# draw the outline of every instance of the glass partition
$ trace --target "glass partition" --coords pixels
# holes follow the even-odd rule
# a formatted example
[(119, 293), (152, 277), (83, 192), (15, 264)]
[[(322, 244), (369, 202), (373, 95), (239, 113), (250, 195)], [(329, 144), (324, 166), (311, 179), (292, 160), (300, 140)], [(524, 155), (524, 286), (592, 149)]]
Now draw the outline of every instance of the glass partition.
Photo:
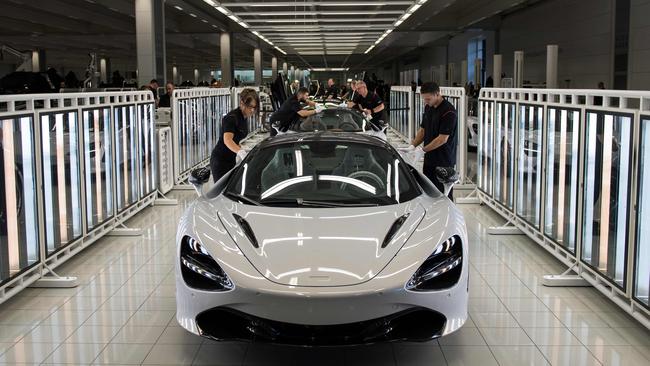
[(84, 178), (85, 186), (86, 212), (86, 219), (88, 231), (101, 224), (114, 215), (113, 179), (113, 160), (111, 118), (111, 109), (108, 107), (83, 111), (83, 125), (85, 168), (85, 174)]
[(492, 167), (493, 145), (493, 135), (494, 101), (481, 101), (481, 114), (479, 122), (479, 132), (478, 155), (479, 170), (478, 179), (478, 187), (487, 194), (492, 195)]
[(532, 225), (539, 228), (540, 224), (541, 182), (542, 141), (543, 135), (542, 127), (543, 119), (543, 107), (531, 105), (520, 105), (518, 131), (517, 178), (517, 200), (516, 204), (517, 208), (517, 215)]
[(630, 163), (632, 115), (617, 115), (601, 112), (587, 112), (584, 200), (584, 215), (582, 249), (582, 260), (621, 287), (625, 287), (625, 277), (626, 265), (625, 261), (628, 223), (628, 198), (631, 168)]
[(141, 198), (153, 192), (157, 189), (157, 173), (155, 160), (157, 159), (156, 148), (156, 143), (155, 126), (153, 104), (138, 105), (140, 113), (139, 124), (138, 130), (140, 141), (139, 140), (140, 168), (140, 186)]
[(580, 112), (577, 110), (549, 108), (547, 114), (547, 126), (545, 194), (544, 233), (572, 253), (575, 253), (577, 228), (579, 153), (579, 134)]
[(634, 284), (634, 297), (639, 301), (649, 307), (650, 281), (650, 224), (650, 187), (650, 170), (644, 165), (648, 163), (650, 168), (650, 117), (642, 117), (641, 124), (640, 150), (639, 165), (638, 192), (637, 203), (638, 205), (636, 250)]
[(514, 157), (514, 145), (515, 139), (514, 135), (515, 127), (516, 108), (515, 104), (498, 102), (496, 105), (496, 117), (494, 125), (496, 129), (495, 134), (495, 157), (494, 161), (495, 167), (494, 188), (495, 198), (502, 204), (511, 209), (514, 207), (514, 174), (515, 170)]
[(46, 247), (47, 254), (50, 255), (66, 245), (79, 238), (83, 233), (82, 226), (80, 160), (78, 111), (69, 111), (67, 112), (55, 112), (40, 115), (41, 127), (42, 160)]
[(0, 171), (2, 175), (0, 179), (0, 283), (4, 282), (19, 272), (27, 268), (39, 260), (39, 247), (36, 188), (36, 169), (34, 143), (33, 118), (29, 116), (0, 119)]
[(117, 188), (116, 193), (118, 213), (131, 205), (136, 202), (139, 196), (138, 177), (137, 139), (135, 106), (133, 105), (114, 107), (116, 166), (116, 182)]

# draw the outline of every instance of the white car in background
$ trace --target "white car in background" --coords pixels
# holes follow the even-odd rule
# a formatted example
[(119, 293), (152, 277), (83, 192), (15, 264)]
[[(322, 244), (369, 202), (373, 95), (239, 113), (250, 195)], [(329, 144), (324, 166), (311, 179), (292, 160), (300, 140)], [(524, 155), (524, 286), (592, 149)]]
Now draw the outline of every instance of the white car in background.
[[(426, 341), (452, 333), (461, 327), (467, 319), (469, 266), (467, 234), (463, 216), (453, 203), (433, 186), (427, 178), (406, 163), (395, 149), (379, 138), (356, 133), (334, 132), (283, 134), (264, 140), (255, 147), (243, 161), (191, 205), (181, 219), (176, 239), (177, 321), (188, 331), (215, 340), (237, 340), (311, 346), (364, 344), (389, 341)], [(196, 170), (191, 180), (197, 187), (209, 179), (209, 170)], [(440, 169), (440, 178), (452, 184), (457, 178), (449, 170)]]

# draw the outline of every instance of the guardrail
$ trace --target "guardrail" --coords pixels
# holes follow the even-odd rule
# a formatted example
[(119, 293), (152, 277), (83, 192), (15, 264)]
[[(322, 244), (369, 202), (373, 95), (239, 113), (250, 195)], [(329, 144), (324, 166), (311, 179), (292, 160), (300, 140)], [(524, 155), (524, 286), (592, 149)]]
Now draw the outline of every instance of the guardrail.
[(188, 178), (191, 170), (198, 166), (202, 166), (208, 163), (212, 149), (218, 142), (222, 117), (231, 110), (231, 90), (227, 88), (192, 88), (194, 89), (175, 90), (173, 95), (172, 124), (174, 160), (174, 175), (176, 184), (181, 184)]
[(157, 187), (157, 170), (153, 95), (148, 92), (107, 92), (103, 93), (82, 93), (15, 95), (0, 96), (0, 169), (3, 173), (0, 184), (0, 303), (44, 276), (78, 252), (123, 223), (127, 219), (154, 201)]
[(644, 166), (650, 163), (650, 92), (621, 91), (525, 89), (493, 89), (483, 88), (479, 97), (478, 195), (481, 200), (534, 240), (650, 329), (650, 310), (648, 296), (650, 289), (650, 217), (650, 175)]
[(390, 90), (389, 119), (389, 124), (395, 131), (401, 135), (405, 141), (410, 141), (415, 135), (416, 131), (414, 128), (414, 93), (410, 86), (393, 86)]

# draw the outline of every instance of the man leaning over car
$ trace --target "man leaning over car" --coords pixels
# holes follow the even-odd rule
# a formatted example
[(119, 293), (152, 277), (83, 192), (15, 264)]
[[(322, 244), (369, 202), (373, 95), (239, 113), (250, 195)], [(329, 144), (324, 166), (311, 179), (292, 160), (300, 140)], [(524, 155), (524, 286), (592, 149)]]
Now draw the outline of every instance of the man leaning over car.
[[(300, 118), (305, 118), (320, 113), (323, 109), (315, 103), (307, 99), (309, 95), (308, 88), (302, 87), (298, 89), (295, 95), (286, 100), (278, 110), (271, 115), (270, 120), (271, 125), (278, 123), (280, 131), (284, 132), (295, 122)], [(312, 110), (304, 110), (303, 107), (305, 104), (316, 108)], [(277, 134), (276, 129), (271, 129), (270, 133), (272, 137)]]

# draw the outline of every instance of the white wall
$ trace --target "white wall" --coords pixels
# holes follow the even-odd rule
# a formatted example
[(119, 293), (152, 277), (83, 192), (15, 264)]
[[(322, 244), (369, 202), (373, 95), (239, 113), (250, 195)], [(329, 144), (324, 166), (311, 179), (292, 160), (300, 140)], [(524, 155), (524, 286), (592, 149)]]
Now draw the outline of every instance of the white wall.
[(629, 51), (628, 89), (635, 90), (650, 90), (650, 0), (631, 0), (631, 5)]
[(599, 81), (604, 81), (607, 87), (611, 87), (613, 63), (612, 55), (613, 39), (613, 0), (593, 0), (589, 1), (571, 0), (548, 0), (528, 9), (513, 14), (504, 18), (500, 30), (500, 50), (503, 57), (503, 69), (509, 78), (513, 76), (513, 67), (514, 51), (521, 50), (525, 51), (524, 64), (524, 79), (533, 83), (545, 82), (546, 58), (546, 44), (559, 44), (558, 71), (559, 87), (566, 87), (564, 80), (571, 79), (570, 88), (596, 88)]

